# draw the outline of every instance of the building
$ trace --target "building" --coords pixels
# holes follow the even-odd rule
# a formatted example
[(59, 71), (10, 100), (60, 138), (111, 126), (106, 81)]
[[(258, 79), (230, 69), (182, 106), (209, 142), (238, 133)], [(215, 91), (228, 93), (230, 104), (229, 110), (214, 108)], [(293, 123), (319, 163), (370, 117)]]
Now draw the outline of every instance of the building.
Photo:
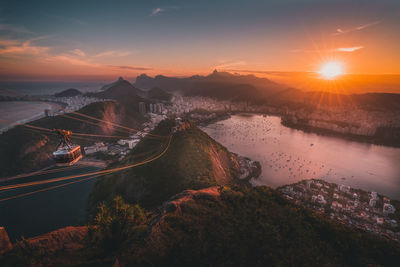
[(369, 206), (371, 207), (375, 207), (376, 205), (376, 199), (372, 198), (371, 198), (369, 202)]
[(339, 186), (339, 191), (346, 192), (344, 193), (349, 193), (350, 191), (350, 187), (345, 185), (339, 185), (338, 188)]
[(86, 155), (92, 154), (98, 152), (104, 152), (108, 150), (108, 147), (101, 142), (97, 142), (99, 143), (96, 143), (92, 146), (85, 147), (84, 150)]
[(386, 216), (388, 214), (393, 214), (395, 211), (395, 209), (393, 205), (386, 203), (385, 203), (383, 207), (383, 212)]
[(149, 106), (149, 110), (151, 113), (158, 114), (163, 114), (164, 108), (164, 104), (160, 103), (156, 103), (154, 104), (150, 104)]
[(146, 114), (146, 104), (143, 102), (139, 102), (139, 113), (143, 114), (142, 115)]
[(129, 149), (131, 149), (135, 147), (136, 145), (140, 140), (138, 139), (122, 139), (117, 142), (117, 143), (121, 145), (128, 145)]

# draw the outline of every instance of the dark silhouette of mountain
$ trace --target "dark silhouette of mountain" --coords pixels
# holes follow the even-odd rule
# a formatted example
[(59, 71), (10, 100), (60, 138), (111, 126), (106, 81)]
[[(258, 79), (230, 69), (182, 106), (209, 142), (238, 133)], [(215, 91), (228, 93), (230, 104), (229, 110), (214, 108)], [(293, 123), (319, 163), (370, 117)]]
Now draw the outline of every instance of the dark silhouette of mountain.
[(400, 94), (390, 93), (377, 93), (355, 94), (340, 94), (317, 91), (315, 92), (305, 92), (298, 96), (298, 100), (307, 103), (314, 105), (339, 106), (356, 106), (362, 108), (366, 110), (400, 110)]
[(71, 97), (75, 96), (80, 95), (83, 93), (78, 90), (73, 88), (69, 88), (71, 89), (67, 89), (61, 92), (57, 93), (54, 94), (55, 97)]
[(135, 86), (147, 90), (155, 87), (170, 91), (177, 91), (185, 95), (196, 96), (194, 95), (214, 97), (223, 100), (256, 100), (265, 99), (268, 95), (275, 94), (288, 88), (265, 78), (259, 78), (253, 75), (243, 75), (233, 74), (226, 72), (219, 72), (216, 70), (208, 76), (200, 76), (198, 75), (185, 78), (168, 77), (159, 75), (152, 78), (144, 74), (141, 75), (136, 78)]
[(165, 101), (170, 101), (172, 97), (172, 94), (167, 92), (164, 90), (160, 88), (155, 87), (155, 88), (150, 89), (147, 93), (147, 97), (153, 99)]
[(117, 81), (111, 84), (102, 87), (101, 91), (100, 92), (92, 93), (88, 93), (87, 95), (96, 97), (101, 98), (120, 100), (121, 100), (127, 97), (131, 98), (136, 95), (137, 96), (143, 96), (145, 93), (141, 90), (133, 86), (129, 81), (125, 80), (121, 77), (117, 80)]
[(117, 81), (111, 83), (103, 86), (100, 90), (100, 91), (104, 91), (108, 89), (113, 86), (119, 82), (120, 82), (124, 81), (123, 77), (119, 77)]
[(136, 79), (135, 86), (147, 90), (156, 87), (169, 91), (184, 91), (191, 88), (195, 88), (213, 83), (223, 85), (243, 85), (245, 84), (250, 85), (260, 90), (260, 92), (264, 91), (268, 93), (270, 92), (274, 92), (285, 89), (286, 87), (265, 78), (259, 78), (253, 75), (246, 75), (232, 74), (228, 72), (219, 72), (215, 70), (210, 75), (204, 76), (197, 75), (185, 78), (167, 77), (162, 75), (158, 75), (153, 78), (150, 77), (145, 74), (139, 75)]

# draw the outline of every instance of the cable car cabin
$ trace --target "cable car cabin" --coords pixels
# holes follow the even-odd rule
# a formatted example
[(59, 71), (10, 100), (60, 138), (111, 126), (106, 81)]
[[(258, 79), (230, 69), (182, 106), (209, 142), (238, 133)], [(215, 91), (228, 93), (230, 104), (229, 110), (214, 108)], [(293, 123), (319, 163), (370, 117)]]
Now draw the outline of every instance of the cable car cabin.
[(81, 148), (79, 145), (75, 145), (67, 146), (67, 145), (58, 149), (57, 151), (53, 152), (54, 159), (58, 166), (72, 165), (74, 164), (82, 158)]

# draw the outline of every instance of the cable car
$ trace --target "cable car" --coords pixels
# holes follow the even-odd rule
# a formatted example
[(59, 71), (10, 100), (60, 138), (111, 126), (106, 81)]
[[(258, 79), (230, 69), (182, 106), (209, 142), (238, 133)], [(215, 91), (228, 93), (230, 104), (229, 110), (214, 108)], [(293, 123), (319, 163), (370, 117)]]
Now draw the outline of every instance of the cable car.
[(60, 135), (60, 142), (57, 147), (57, 151), (53, 152), (53, 157), (58, 166), (72, 165), (79, 161), (82, 157), (81, 148), (79, 145), (72, 144), (70, 138), (72, 133), (70, 131), (59, 129), (54, 129), (55, 132)]

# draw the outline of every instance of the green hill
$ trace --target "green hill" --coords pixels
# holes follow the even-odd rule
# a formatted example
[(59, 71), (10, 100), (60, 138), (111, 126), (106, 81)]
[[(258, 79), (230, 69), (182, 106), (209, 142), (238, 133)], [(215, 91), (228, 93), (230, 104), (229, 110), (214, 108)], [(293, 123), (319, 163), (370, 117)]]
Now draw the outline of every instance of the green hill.
[[(169, 148), (166, 154), (157, 160), (140, 167), (136, 167), (125, 171), (106, 176), (97, 183), (91, 195), (91, 206), (93, 207), (101, 201), (112, 199), (116, 195), (122, 195), (129, 203), (138, 203), (147, 208), (154, 208), (173, 195), (187, 189), (198, 189), (219, 184), (234, 184), (238, 182), (239, 165), (234, 155), (195, 126), (188, 124), (187, 128), (179, 131), (174, 134)], [(140, 142), (130, 154), (124, 160), (114, 167), (129, 165), (149, 157), (149, 154), (137, 159), (137, 156), (149, 151), (155, 153), (162, 150), (161, 145), (166, 143), (168, 139), (160, 140), (152, 138), (146, 138)], [(159, 124), (154, 133), (160, 135), (169, 135), (171, 128), (175, 126), (175, 122), (171, 120), (165, 120)]]

